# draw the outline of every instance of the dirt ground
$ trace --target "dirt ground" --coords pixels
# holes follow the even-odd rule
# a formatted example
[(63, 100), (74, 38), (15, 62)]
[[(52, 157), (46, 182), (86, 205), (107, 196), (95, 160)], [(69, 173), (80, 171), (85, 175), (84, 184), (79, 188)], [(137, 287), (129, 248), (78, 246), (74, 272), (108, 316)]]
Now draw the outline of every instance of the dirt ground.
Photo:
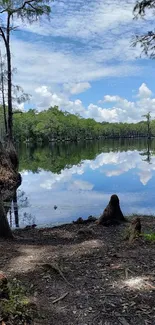
[[(0, 269), (7, 275), (9, 279), (15, 278), (20, 280), (24, 286), (31, 289), (30, 299), (35, 305), (38, 311), (38, 315), (32, 324), (56, 325), (144, 325), (155, 324), (155, 243), (148, 241), (142, 237), (137, 239), (133, 243), (123, 240), (124, 230), (128, 225), (128, 223), (113, 227), (104, 227), (93, 223), (86, 225), (70, 224), (52, 228), (25, 230), (14, 230), (15, 240), (12, 242), (0, 241)], [(155, 218), (147, 217), (141, 217), (142, 232), (150, 233), (155, 231)], [(59, 298), (60, 300), (54, 301)]]

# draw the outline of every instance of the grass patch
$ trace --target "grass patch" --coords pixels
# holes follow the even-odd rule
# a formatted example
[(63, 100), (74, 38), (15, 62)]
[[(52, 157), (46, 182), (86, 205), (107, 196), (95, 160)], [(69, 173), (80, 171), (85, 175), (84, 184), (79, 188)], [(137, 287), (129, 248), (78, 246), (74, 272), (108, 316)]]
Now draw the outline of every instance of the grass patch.
[(9, 299), (1, 299), (0, 304), (0, 320), (9, 321), (9, 324), (20, 324), (18, 325), (27, 324), (32, 324), (32, 316), (33, 312), (32, 311), (30, 302), (28, 298), (27, 297), (27, 289), (22, 286), (21, 282), (16, 280), (17, 279), (14, 279), (10, 282), (8, 282)]
[(145, 234), (144, 232), (143, 237), (150, 241), (153, 241), (154, 243), (155, 239), (155, 233)]

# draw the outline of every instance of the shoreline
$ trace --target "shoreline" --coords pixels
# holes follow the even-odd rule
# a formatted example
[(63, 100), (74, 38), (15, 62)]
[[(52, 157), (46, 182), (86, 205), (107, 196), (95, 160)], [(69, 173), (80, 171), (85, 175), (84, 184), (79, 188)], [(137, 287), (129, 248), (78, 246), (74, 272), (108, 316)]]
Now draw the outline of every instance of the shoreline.
[(19, 144), (21, 143), (29, 145), (43, 144), (45, 143), (48, 144), (68, 143), (77, 143), (90, 141), (107, 140), (135, 140), (144, 139), (148, 141), (155, 139), (155, 135), (150, 137), (149, 138), (146, 134), (145, 136), (103, 136), (91, 138), (87, 138), (71, 139), (54, 139), (46, 141), (41, 140), (35, 141), (30, 140), (32, 139), (24, 140), (22, 142), (18, 141), (15, 142)]
[[(54, 223), (53, 225), (49, 224), (38, 224), (40, 225), (33, 224), (29, 224), (25, 225), (22, 227), (11, 227), (12, 231), (19, 230), (29, 230), (34, 229), (34, 228), (39, 230), (42, 229), (49, 229), (62, 228), (66, 226), (70, 226), (75, 224), (84, 225), (90, 225), (95, 221), (99, 219), (99, 216), (90, 216), (87, 218), (79, 218), (70, 222), (58, 223)], [(154, 219), (155, 217), (155, 215), (152, 214), (144, 215), (136, 213), (132, 213), (134, 214), (124, 216), (127, 222), (130, 222), (133, 218), (137, 217), (141, 218)], [(92, 217), (95, 220), (91, 220)], [(90, 217), (90, 221), (89, 219)]]

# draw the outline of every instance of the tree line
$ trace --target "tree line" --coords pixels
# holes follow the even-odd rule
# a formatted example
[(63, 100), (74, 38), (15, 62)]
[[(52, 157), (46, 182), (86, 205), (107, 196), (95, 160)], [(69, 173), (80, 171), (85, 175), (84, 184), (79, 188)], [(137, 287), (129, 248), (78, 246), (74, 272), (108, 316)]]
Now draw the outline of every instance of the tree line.
[(65, 112), (59, 110), (57, 106), (51, 107), (50, 108), (39, 113), (32, 109), (26, 112), (19, 114), (14, 114), (14, 136), (17, 142), (29, 142), (34, 143), (41, 142), (64, 141), (74, 141), (85, 140), (98, 139), (102, 137), (109, 138), (129, 138), (142, 137), (155, 136), (155, 120), (149, 120), (149, 129), (148, 126), (148, 120), (135, 123), (122, 123), (96, 122), (94, 119), (90, 118), (85, 119), (77, 114), (76, 115)]

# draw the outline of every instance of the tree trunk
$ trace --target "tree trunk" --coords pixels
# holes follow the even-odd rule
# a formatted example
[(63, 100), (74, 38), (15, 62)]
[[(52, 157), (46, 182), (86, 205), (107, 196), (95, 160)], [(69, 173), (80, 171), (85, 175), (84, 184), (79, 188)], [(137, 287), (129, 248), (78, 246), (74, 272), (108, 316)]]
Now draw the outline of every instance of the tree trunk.
[(0, 237), (3, 237), (9, 239), (13, 239), (13, 236), (8, 222), (6, 212), (4, 208), (3, 201), (0, 195)]
[(4, 81), (4, 72), (3, 68), (2, 55), (1, 58), (1, 84), (2, 100), (3, 109), (4, 121), (6, 134), (8, 130), (7, 125), (7, 118), (6, 109), (5, 100), (5, 96)]
[(16, 227), (19, 227), (19, 218), (18, 211), (17, 196), (17, 191), (16, 191), (13, 198), (13, 203), (14, 211), (15, 219), (15, 223)]
[(8, 86), (8, 129), (9, 137), (12, 141), (13, 137), (13, 119), (12, 102), (12, 80), (11, 63), (11, 59), (10, 42), (10, 14), (8, 14), (7, 25), (7, 40), (6, 44), (7, 62), (7, 68)]
[(6, 134), (8, 132), (7, 121), (6, 107), (5, 103), (4, 90), (4, 80), (2, 80), (2, 100), (3, 108), (4, 118), (5, 128)]

